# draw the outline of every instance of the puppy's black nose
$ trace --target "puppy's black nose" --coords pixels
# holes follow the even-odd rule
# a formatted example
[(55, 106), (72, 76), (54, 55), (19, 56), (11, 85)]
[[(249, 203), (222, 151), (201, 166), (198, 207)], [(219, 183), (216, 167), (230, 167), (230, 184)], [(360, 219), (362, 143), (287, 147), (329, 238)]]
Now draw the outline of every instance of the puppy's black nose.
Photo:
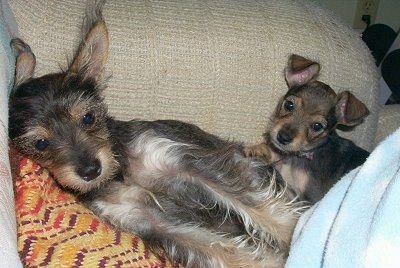
[(287, 133), (283, 131), (279, 131), (277, 135), (277, 138), (278, 142), (284, 145), (286, 145), (290, 143), (293, 139), (290, 134)]
[(77, 173), (86, 181), (90, 181), (96, 178), (100, 175), (102, 170), (100, 161), (97, 159), (95, 159), (95, 160), (82, 166), (83, 167), (78, 168)]

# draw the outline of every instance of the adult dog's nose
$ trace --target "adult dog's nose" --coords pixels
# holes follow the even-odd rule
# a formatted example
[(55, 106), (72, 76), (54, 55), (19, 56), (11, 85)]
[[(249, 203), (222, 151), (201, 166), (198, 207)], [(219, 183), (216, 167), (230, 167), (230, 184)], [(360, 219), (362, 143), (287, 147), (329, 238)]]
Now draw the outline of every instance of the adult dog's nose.
[(77, 172), (79, 176), (80, 176), (86, 181), (90, 181), (98, 177), (101, 173), (102, 169), (100, 161), (97, 159), (95, 159), (95, 160), (79, 168), (78, 168)]

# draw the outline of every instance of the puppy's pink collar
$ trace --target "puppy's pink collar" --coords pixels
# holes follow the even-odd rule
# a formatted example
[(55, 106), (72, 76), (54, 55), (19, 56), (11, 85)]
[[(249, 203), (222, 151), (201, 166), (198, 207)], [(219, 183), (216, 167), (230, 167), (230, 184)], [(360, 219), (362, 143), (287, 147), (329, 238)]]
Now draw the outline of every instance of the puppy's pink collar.
[(302, 158), (305, 158), (311, 161), (312, 159), (313, 161), (314, 153), (313, 151), (306, 151), (304, 152), (300, 152), (298, 156)]
[(328, 137), (327, 139), (316, 147), (307, 151), (300, 151), (297, 156), (301, 158), (305, 158), (311, 161), (313, 160), (314, 156), (315, 149), (316, 150), (324, 146), (329, 142), (329, 141)]

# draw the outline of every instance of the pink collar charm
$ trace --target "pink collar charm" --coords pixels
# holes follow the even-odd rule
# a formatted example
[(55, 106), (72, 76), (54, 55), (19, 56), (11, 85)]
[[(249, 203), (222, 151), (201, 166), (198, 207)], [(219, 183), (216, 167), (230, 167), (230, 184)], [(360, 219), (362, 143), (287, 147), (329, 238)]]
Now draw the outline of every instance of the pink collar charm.
[(308, 159), (309, 160), (313, 160), (313, 158), (314, 152), (310, 151), (312, 152), (308, 151), (310, 152), (301, 152), (299, 153), (299, 157)]

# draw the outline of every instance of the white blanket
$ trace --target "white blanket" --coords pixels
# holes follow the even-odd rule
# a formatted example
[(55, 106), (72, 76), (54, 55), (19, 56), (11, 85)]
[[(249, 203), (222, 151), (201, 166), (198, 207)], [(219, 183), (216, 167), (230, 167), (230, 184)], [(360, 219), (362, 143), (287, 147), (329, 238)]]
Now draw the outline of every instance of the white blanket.
[(325, 197), (302, 216), (296, 228), (289, 257), (285, 267), (332, 267), (337, 268), (352, 267), (400, 267), (400, 128), (397, 131), (385, 139), (372, 153), (365, 164), (349, 173), (338, 182)]

